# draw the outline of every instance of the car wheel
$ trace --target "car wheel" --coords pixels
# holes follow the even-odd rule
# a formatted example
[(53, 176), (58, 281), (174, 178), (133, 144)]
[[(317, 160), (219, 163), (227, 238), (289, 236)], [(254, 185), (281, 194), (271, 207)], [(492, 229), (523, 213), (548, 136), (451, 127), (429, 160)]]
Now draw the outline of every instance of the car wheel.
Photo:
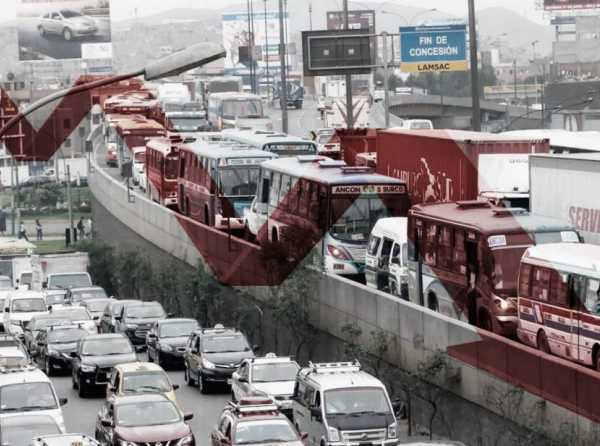
[(50, 377), (53, 375), (51, 359), (47, 357), (45, 360), (45, 365), (44, 363), (45, 368), (45, 372), (48, 377)]
[(68, 28), (65, 28), (62, 34), (65, 41), (71, 41), (73, 37), (72, 31)]
[(201, 373), (198, 379), (198, 385), (199, 389), (202, 394), (206, 394), (209, 393), (208, 383), (206, 381), (204, 377), (203, 377)]
[(76, 381), (75, 375), (73, 372), (72, 377), (72, 388), (76, 390), (78, 389), (78, 385)]
[(193, 387), (197, 386), (196, 385), (196, 383), (193, 379), (186, 364), (185, 367), (184, 376), (184, 380), (188, 386)]
[(38, 29), (39, 33), (41, 37), (45, 37), (46, 33), (44, 28), (42, 27), (44, 26), (39, 26)]
[(151, 353), (150, 348), (147, 349), (148, 362), (154, 363), (154, 359)]
[(80, 398), (86, 398), (88, 395), (88, 391), (84, 383), (79, 382), (78, 387), (78, 394)]

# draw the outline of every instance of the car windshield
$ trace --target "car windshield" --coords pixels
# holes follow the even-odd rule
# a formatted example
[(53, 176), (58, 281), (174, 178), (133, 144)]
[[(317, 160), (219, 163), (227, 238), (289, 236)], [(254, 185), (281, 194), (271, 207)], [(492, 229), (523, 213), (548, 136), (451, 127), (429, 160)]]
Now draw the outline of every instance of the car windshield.
[(89, 290), (71, 291), (71, 300), (74, 302), (82, 302), (80, 301), (96, 298), (106, 298), (107, 296), (103, 289), (93, 289)]
[(83, 287), (92, 285), (89, 276), (85, 273), (74, 273), (72, 274), (64, 274), (52, 276), (49, 281), (48, 286), (50, 288), (63, 288), (63, 289), (75, 287)]
[(128, 340), (122, 337), (110, 337), (112, 338), (94, 339), (84, 341), (82, 348), (82, 355), (87, 356), (102, 356), (111, 355), (128, 354), (134, 352)]
[(247, 351), (251, 350), (245, 337), (241, 335), (220, 335), (218, 336), (211, 336), (205, 337), (202, 341), (202, 349), (203, 353), (235, 352)]
[(332, 143), (335, 141), (332, 141), (333, 135), (333, 133), (326, 133), (318, 135), (317, 140), (319, 144), (323, 144)]
[(250, 118), (263, 118), (263, 108), (260, 100), (238, 100), (234, 99), (232, 100), (224, 100), (222, 106), (223, 119)]
[(171, 392), (172, 387), (165, 373), (157, 371), (158, 372), (151, 372), (129, 373), (124, 375), (123, 380), (123, 392), (130, 392), (134, 393), (145, 392)]
[(12, 283), (12, 281), (7, 277), (0, 277), (0, 290), (6, 290), (11, 289), (13, 288)]
[(66, 318), (44, 318), (40, 319), (34, 319), (30, 322), (29, 327), (33, 331), (40, 331), (44, 329), (53, 325), (64, 325), (70, 323), (70, 319)]
[(43, 417), (45, 418), (38, 421), (37, 418), (34, 422), (18, 423), (20, 424), (14, 423), (9, 424), (8, 419), (3, 421), (0, 429), (2, 432), (2, 444), (13, 446), (27, 446), (32, 444), (32, 438), (40, 436), (61, 434), (60, 430), (56, 423), (49, 417)]
[(126, 309), (126, 318), (134, 319), (143, 318), (164, 318), (166, 315), (163, 308), (160, 304), (154, 304), (152, 305), (142, 305), (128, 306)]
[(44, 298), (24, 298), (22, 299), (17, 299), (12, 302), (11, 308), (11, 312), (16, 313), (41, 312), (47, 311), (47, 309)]
[(220, 169), (220, 182), (219, 187), (223, 195), (228, 196), (252, 196), (256, 194), (259, 171), (259, 167), (229, 167)]
[(29, 410), (39, 410), (54, 409), (58, 408), (56, 399), (50, 383), (48, 382), (34, 382), (32, 383), (23, 383), (8, 385), (0, 387), (0, 413), (28, 411)]
[(58, 310), (51, 313), (54, 315), (68, 318), (72, 321), (83, 321), (92, 320), (91, 316), (88, 311), (84, 308), (79, 307), (75, 307), (67, 310)]
[(295, 380), (299, 367), (295, 362), (287, 362), (285, 363), (259, 364), (254, 364), (252, 370), (252, 382), (266, 382), (289, 381)]
[(384, 390), (380, 388), (354, 388), (352, 389), (342, 389), (325, 391), (325, 411), (327, 415), (345, 415), (366, 413), (387, 414), (392, 413)]
[(95, 312), (102, 312), (106, 307), (109, 301), (107, 300), (91, 300), (85, 303), (85, 307), (88, 311)]
[(341, 197), (336, 197), (332, 199), (332, 219), (334, 220), (330, 232), (331, 236), (339, 240), (363, 243), (366, 243), (374, 225), (379, 219), (391, 216), (382, 200), (377, 197), (370, 198), (360, 197), (358, 199)]
[(81, 16), (83, 15), (78, 12), (71, 10), (62, 10), (61, 13), (64, 18), (70, 18), (79, 17), (83, 17)]
[(189, 336), (192, 332), (198, 328), (198, 323), (195, 321), (187, 321), (183, 322), (171, 323), (160, 324), (159, 336), (163, 338), (176, 337)]
[(287, 420), (257, 420), (255, 421), (248, 421), (238, 422), (235, 429), (235, 445), (246, 444), (269, 443), (292, 442), (300, 440), (297, 434)]
[(48, 305), (63, 304), (65, 303), (65, 295), (64, 293), (62, 294), (51, 294), (46, 296), (46, 304)]
[(179, 118), (171, 118), (169, 119), (172, 129), (182, 131), (194, 131), (199, 129), (206, 125), (206, 120), (201, 118), (193, 117), (195, 118), (185, 118), (181, 117)]
[(86, 335), (86, 331), (78, 328), (63, 328), (65, 329), (49, 330), (48, 333), (48, 343), (53, 344), (61, 344), (78, 342), (80, 339)]
[(116, 407), (116, 423), (118, 426), (129, 427), (148, 426), (172, 424), (180, 422), (182, 419), (179, 412), (171, 401), (158, 401), (138, 403), (121, 404)]

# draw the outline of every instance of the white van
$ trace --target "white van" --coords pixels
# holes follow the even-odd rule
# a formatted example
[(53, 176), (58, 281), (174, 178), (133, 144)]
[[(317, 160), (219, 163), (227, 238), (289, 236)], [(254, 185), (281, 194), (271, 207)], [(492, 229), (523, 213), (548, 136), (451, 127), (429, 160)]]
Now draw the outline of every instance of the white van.
[(134, 147), (132, 151), (133, 153), (133, 173), (132, 171), (134, 185), (139, 186), (141, 190), (146, 191), (146, 175), (145, 171), (146, 157), (146, 146), (141, 146), (139, 147)]
[(308, 444), (312, 446), (323, 446), (359, 444), (368, 444), (386, 446), (395, 446), (398, 442), (398, 428), (395, 412), (385, 387), (381, 381), (360, 369), (359, 363), (342, 362), (338, 363), (309, 363), (309, 367), (303, 369), (297, 374), (293, 400), (293, 417), (299, 432), (305, 432), (308, 436)]
[(58, 398), (54, 387), (51, 381), (44, 372), (33, 366), (26, 366), (19, 370), (13, 368), (9, 369), (0, 368), (0, 401), (2, 401), (2, 413), (0, 413), (0, 419), (7, 417), (21, 416), (25, 413), (29, 415), (45, 415), (51, 417), (56, 423), (62, 433), (66, 432), (64, 420), (61, 406), (67, 403), (67, 398)]
[(408, 280), (407, 217), (392, 217), (379, 219), (372, 230), (367, 248), (365, 263), (365, 276), (367, 286), (380, 290), (386, 291), (396, 296), (408, 299)]
[(45, 298), (41, 292), (15, 290), (9, 294), (4, 303), (4, 327), (7, 332), (15, 336), (22, 337), (23, 333), (23, 325), (29, 323), (33, 317), (49, 313), (48, 312)]

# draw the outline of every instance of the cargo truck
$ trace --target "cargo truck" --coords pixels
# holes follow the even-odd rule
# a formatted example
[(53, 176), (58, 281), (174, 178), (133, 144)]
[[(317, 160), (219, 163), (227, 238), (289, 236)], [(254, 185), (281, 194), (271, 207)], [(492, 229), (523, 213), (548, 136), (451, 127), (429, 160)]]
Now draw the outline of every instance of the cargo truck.
[(389, 129), (378, 131), (376, 144), (378, 173), (398, 178), (406, 182), (413, 205), (423, 203), (472, 200), (479, 196), (478, 179), (478, 169), (480, 154), (513, 154), (548, 153), (549, 147), (548, 140), (521, 139), (485, 133), (451, 130), (415, 130)]
[(580, 154), (535, 155), (530, 157), (530, 196), (531, 210), (539, 215), (557, 218), (570, 222), (580, 233), (587, 243), (600, 244), (600, 202), (598, 198), (598, 190), (600, 190), (600, 154)]

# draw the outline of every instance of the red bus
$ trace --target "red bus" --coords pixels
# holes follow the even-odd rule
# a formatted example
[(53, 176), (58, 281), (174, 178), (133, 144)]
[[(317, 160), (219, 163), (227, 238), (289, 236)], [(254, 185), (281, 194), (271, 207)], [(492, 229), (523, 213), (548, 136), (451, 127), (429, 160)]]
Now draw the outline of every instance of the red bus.
[(260, 164), (278, 156), (270, 152), (256, 149), (231, 141), (210, 142), (199, 139), (190, 144), (182, 145), (180, 152), (180, 166), (178, 178), (178, 194), (180, 211), (186, 215), (209, 226), (224, 230), (237, 230), (246, 228), (244, 215), (256, 194)]
[(579, 242), (579, 235), (572, 226), (559, 220), (533, 215), (522, 209), (500, 208), (482, 200), (416, 205), (410, 210), (408, 219), (409, 263), (409, 296), (411, 301), (452, 317), (465, 320), (472, 324), (496, 333), (508, 336), (516, 336), (517, 320), (517, 280), (519, 264), (524, 251), (531, 245), (559, 242)]
[(145, 146), (147, 139), (166, 136), (166, 130), (157, 122), (138, 115), (119, 119), (115, 122), (116, 140), (116, 146), (118, 166), (120, 167), (125, 163), (132, 162), (132, 149), (135, 147)]
[(593, 366), (600, 371), (600, 286), (600, 273), (598, 266), (600, 259), (600, 246), (581, 243), (568, 245), (560, 244), (550, 244), (529, 248), (522, 258), (519, 277), (518, 300), (518, 337), (523, 343), (536, 347), (546, 353), (556, 355), (575, 362)]
[(162, 114), (158, 100), (148, 91), (131, 91), (111, 97), (105, 100), (103, 108), (106, 113), (115, 113), (133, 115), (141, 115), (149, 119), (154, 119), (161, 122)]
[(146, 144), (146, 174), (148, 194), (152, 200), (166, 206), (176, 207), (178, 203), (177, 190), (177, 176), (179, 160), (179, 146), (182, 140), (177, 137), (172, 137), (168, 138), (157, 138), (148, 140)]

